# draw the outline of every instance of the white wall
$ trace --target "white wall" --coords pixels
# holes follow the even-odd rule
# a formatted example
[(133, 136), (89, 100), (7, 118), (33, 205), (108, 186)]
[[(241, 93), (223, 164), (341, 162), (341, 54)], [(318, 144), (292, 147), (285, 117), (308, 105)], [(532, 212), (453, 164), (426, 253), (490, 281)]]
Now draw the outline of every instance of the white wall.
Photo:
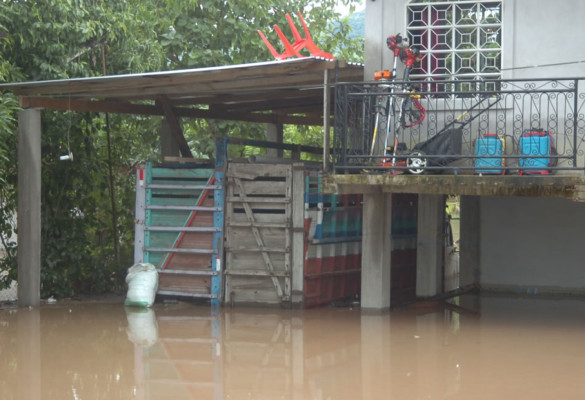
[(585, 0), (504, 0), (503, 5), (503, 78), (522, 78), (580, 77), (585, 75), (585, 65), (572, 62), (585, 60), (585, 54), (582, 50), (585, 46)]
[[(365, 45), (365, 73), (364, 80), (372, 80), (374, 76), (375, 71), (392, 68), (394, 58), (392, 53), (388, 48), (386, 44), (387, 37), (399, 33), (405, 35), (406, 29), (406, 5), (409, 0), (365, 0), (366, 4)], [(402, 76), (402, 65), (398, 61), (398, 76)]]
[(585, 226), (585, 203), (578, 203), (562, 199), (510, 197), (481, 197), (481, 226), (480, 230), (481, 244), (480, 264), (481, 268), (481, 285), (487, 288), (523, 289), (547, 291), (585, 292), (585, 246), (583, 241)]

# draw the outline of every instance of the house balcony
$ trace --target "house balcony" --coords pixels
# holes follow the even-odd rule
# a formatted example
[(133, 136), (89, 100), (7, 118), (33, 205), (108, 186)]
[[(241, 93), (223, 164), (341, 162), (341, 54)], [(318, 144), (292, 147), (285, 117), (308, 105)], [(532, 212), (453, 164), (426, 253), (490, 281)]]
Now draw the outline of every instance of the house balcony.
[(582, 201), (585, 166), (585, 113), (585, 79), (541, 79), (537, 80), (442, 81), (424, 82), (384, 81), (336, 84), (335, 90), (335, 116), (332, 158), (332, 173), (327, 179), (329, 190), (341, 192), (365, 192), (373, 190), (404, 192), (482, 195), (510, 195), (566, 197)]

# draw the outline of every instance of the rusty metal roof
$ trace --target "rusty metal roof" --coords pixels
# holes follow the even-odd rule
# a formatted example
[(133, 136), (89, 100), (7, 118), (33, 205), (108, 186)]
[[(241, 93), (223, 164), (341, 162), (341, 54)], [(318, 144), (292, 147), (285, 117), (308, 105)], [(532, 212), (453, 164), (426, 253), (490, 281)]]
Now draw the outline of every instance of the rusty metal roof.
[(363, 65), (339, 60), (332, 61), (320, 58), (304, 58), (205, 68), (98, 77), (0, 84), (0, 90), (10, 90), (20, 97), (21, 106), (61, 110), (105, 112), (151, 115), (165, 115), (165, 108), (171, 107), (175, 115), (183, 117), (310, 125), (322, 125), (325, 71), (328, 71), (329, 83), (363, 81)]

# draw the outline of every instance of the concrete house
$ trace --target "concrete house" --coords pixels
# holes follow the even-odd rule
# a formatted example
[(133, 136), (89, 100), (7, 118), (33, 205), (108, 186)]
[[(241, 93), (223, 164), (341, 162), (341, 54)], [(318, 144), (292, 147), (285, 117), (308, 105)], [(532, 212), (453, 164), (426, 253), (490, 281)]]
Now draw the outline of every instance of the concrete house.
[[(472, 144), (462, 152), (474, 155), (473, 143), (483, 134), (489, 132), (505, 137), (506, 149), (503, 153), (508, 170), (499, 175), (478, 174), (473, 169), (474, 158), (467, 160), (469, 169), (450, 170), (447, 174), (419, 177), (400, 175), (353, 178), (349, 175), (332, 175), (330, 182), (333, 189), (350, 192), (360, 190), (364, 193), (364, 228), (362, 284), (362, 308), (385, 308), (389, 306), (388, 259), (384, 232), (391, 228), (380, 225), (380, 217), (391, 213), (390, 193), (419, 192), (417, 296), (433, 296), (441, 292), (441, 264), (437, 241), (445, 194), (461, 195), (461, 241), (460, 286), (479, 285), (483, 289), (537, 294), (548, 293), (585, 294), (585, 248), (583, 244), (583, 227), (585, 223), (583, 184), (585, 118), (583, 112), (583, 68), (585, 35), (581, 34), (585, 3), (575, 0), (544, 1), (524, 0), (462, 1), (366, 0), (365, 79), (371, 79), (376, 71), (391, 69), (394, 56), (387, 46), (387, 38), (398, 33), (409, 39), (409, 45), (421, 51), (422, 61), (411, 70), (410, 79), (420, 81), (424, 92), (443, 92), (443, 98), (433, 102), (435, 113), (427, 111), (427, 118), (436, 121), (436, 129), (442, 125), (441, 106), (462, 112), (473, 103), (465, 103), (463, 92), (489, 87), (475, 82), (499, 81), (493, 88), (502, 99), (498, 105), (464, 128), (463, 140)], [(518, 143), (523, 132), (531, 129), (542, 129), (555, 135), (559, 163), (545, 174), (519, 174)], [(566, 85), (573, 92), (565, 97), (559, 90)], [(337, 160), (341, 170), (350, 163)], [(398, 62), (398, 77), (404, 66)]]

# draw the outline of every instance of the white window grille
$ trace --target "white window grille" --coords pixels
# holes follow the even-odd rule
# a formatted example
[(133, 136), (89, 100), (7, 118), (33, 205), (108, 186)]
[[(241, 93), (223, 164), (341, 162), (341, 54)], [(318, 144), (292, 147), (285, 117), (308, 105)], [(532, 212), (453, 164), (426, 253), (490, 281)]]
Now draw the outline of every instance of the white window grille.
[(448, 1), (414, 0), (407, 5), (407, 33), (410, 45), (418, 48), (423, 55), (422, 62), (411, 72), (411, 78), (437, 82), (443, 80), (489, 80), (501, 78), (502, 28), (502, 1), (466, 1), (452, 0)]

